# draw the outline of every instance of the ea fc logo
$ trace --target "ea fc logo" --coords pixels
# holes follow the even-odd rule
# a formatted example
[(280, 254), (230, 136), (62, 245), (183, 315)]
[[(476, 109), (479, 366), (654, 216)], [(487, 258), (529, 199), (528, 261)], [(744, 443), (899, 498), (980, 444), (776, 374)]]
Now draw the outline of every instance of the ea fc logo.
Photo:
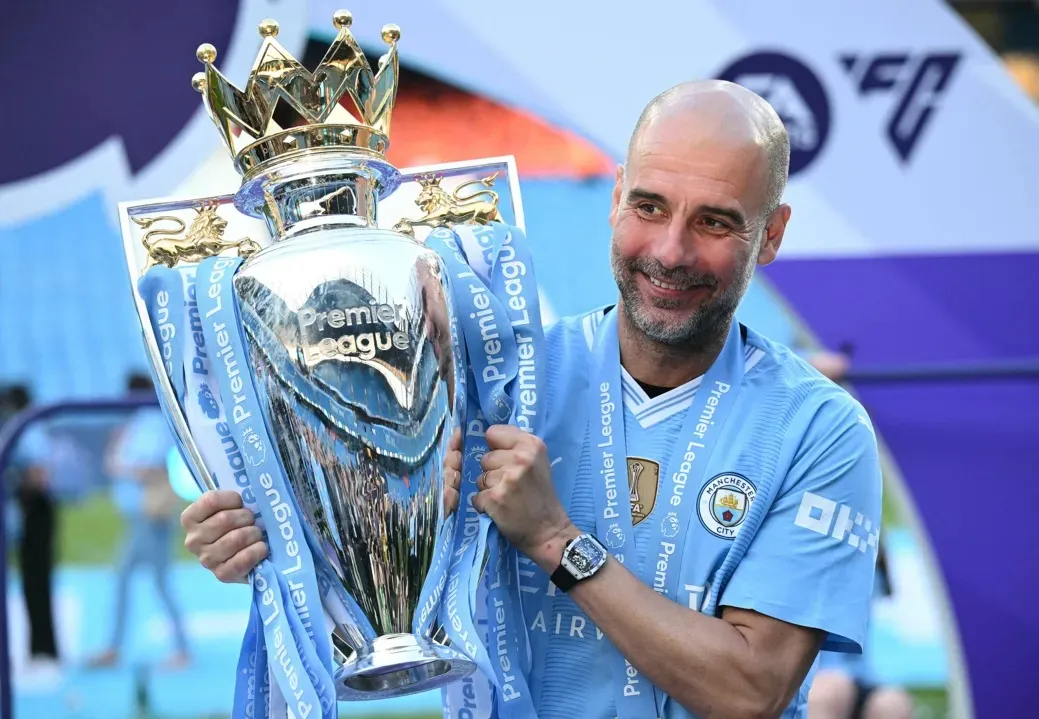
[(740, 475), (732, 473), (724, 473), (713, 478), (701, 490), (698, 503), (700, 520), (705, 528), (714, 535), (724, 539), (732, 539), (737, 535), (742, 524), (756, 497), (756, 489), (751, 481)]
[(774, 108), (787, 129), (791, 147), (789, 167), (789, 175), (794, 176), (806, 169), (820, 154), (826, 142), (830, 127), (830, 103), (825, 90), (817, 75), (805, 64), (791, 55), (774, 52), (758, 52), (739, 58), (718, 74), (718, 79), (734, 82), (760, 95)]

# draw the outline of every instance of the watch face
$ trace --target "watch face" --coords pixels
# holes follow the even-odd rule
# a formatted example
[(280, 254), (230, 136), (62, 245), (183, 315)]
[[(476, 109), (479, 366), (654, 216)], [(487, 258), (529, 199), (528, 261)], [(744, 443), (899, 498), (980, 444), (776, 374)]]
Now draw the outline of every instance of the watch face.
[(590, 539), (586, 537), (582, 537), (574, 544), (569, 553), (569, 560), (578, 571), (582, 573), (586, 573), (598, 566), (606, 559), (606, 555), (600, 546)]

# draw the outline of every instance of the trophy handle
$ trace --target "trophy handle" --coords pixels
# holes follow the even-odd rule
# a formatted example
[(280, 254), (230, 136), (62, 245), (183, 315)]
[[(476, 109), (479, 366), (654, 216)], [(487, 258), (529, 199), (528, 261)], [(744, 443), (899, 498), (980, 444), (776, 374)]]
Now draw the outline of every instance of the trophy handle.
[(149, 365), (161, 409), (176, 438), (176, 445), (182, 457), (202, 491), (217, 490), (216, 486), (189, 431), (186, 420), (174, 393), (170, 380), (163, 367), (163, 363), (156, 347), (154, 333), (139, 294), (135, 288), (134, 293), (138, 314), (142, 321), (142, 328)]
[(179, 451), (201, 491), (218, 489), (188, 428), (187, 421), (176, 397), (171, 381), (164, 368), (158, 342), (144, 301), (137, 286), (137, 281), (142, 275), (140, 262), (138, 258), (131, 203), (120, 203), (119, 210), (125, 257), (127, 263), (129, 284), (142, 335), (147, 360), (161, 410), (174, 434)]

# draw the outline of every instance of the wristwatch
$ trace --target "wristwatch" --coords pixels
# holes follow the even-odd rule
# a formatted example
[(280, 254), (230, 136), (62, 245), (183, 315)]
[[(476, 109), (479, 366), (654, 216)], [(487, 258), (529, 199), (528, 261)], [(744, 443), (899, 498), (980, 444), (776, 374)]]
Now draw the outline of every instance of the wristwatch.
[(563, 551), (561, 562), (551, 576), (551, 580), (562, 592), (567, 592), (579, 582), (587, 579), (594, 575), (606, 562), (608, 558), (608, 551), (593, 535), (584, 533), (568, 542)]

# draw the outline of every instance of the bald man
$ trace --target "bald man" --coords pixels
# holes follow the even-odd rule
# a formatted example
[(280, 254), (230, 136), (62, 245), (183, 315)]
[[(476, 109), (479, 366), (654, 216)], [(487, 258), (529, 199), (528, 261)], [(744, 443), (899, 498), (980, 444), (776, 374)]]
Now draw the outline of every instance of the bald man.
[[(682, 84), (653, 99), (637, 123), (625, 163), (618, 168), (610, 213), (612, 266), (619, 291), (618, 303), (560, 321), (546, 330), (545, 440), (511, 426), (490, 426), (474, 508), (489, 515), (525, 559), (524, 613), (531, 645), (531, 690), (539, 719), (689, 717), (805, 717), (810, 672), (820, 650), (861, 651), (875, 564), (882, 489), (876, 442), (867, 414), (855, 400), (790, 351), (733, 320), (755, 267), (775, 260), (791, 211), (782, 201), (789, 165), (789, 141), (778, 115), (760, 97), (734, 84), (713, 81)], [(240, 579), (267, 551), (251, 526), (226, 535), (226, 529), (252, 522), (233, 493), (202, 499), (184, 513), (188, 547), (224, 580)], [(447, 482), (457, 488), (463, 461), (457, 439), (444, 463)], [(474, 697), (472, 705), (446, 707), (449, 717), (489, 715)], [(495, 711), (506, 716), (510, 696), (500, 696)]]

